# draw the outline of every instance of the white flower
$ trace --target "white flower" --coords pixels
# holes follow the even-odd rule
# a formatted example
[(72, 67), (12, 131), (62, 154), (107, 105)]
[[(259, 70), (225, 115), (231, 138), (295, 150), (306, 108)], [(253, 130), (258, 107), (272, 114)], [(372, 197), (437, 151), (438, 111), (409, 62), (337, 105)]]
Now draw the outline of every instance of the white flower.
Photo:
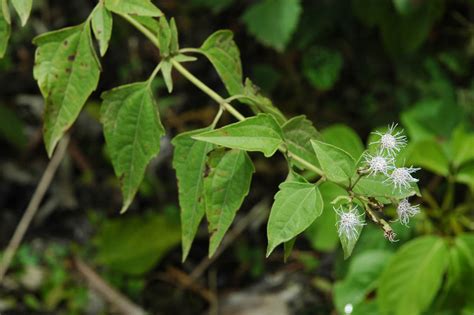
[(359, 214), (356, 207), (350, 206), (348, 210), (344, 211), (342, 207), (334, 208), (335, 211), (339, 217), (339, 219), (336, 223), (337, 228), (339, 237), (345, 236), (347, 240), (356, 240), (359, 234), (359, 230), (361, 226), (366, 224), (360, 219), (364, 214)]
[(420, 211), (419, 205), (411, 205), (408, 200), (408, 199), (404, 198), (406, 199), (401, 200), (398, 205), (396, 210), (400, 221), (403, 225), (408, 226), (408, 225), (410, 218), (419, 213)]
[(380, 153), (386, 153), (392, 156), (399, 152), (402, 147), (406, 146), (407, 142), (406, 136), (403, 135), (403, 131), (396, 131), (397, 124), (392, 123), (392, 124), (388, 126), (388, 130), (384, 133), (377, 131), (373, 133), (381, 137), (379, 140), (370, 144), (378, 144), (380, 148)]
[(404, 188), (408, 188), (410, 187), (410, 183), (414, 182), (418, 182), (418, 179), (414, 178), (411, 174), (419, 170), (419, 168), (408, 167), (401, 167), (399, 168), (395, 168), (389, 176), (388, 179), (392, 182), (395, 187), (400, 189)]
[(390, 157), (385, 157), (379, 154), (375, 155), (371, 155), (367, 153), (365, 156), (365, 160), (368, 165), (369, 175), (377, 175), (375, 174), (381, 173), (387, 175), (388, 171), (394, 168), (393, 163), (394, 163), (394, 159)]

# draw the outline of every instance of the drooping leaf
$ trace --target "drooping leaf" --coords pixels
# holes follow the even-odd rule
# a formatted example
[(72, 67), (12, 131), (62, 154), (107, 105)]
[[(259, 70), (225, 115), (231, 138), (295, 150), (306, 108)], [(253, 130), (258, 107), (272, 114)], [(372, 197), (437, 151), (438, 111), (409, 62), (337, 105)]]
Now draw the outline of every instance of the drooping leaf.
[(287, 45), (296, 29), (302, 10), (300, 0), (263, 0), (254, 4), (244, 12), (243, 19), (248, 31), (258, 39), (263, 44), (274, 48), (278, 51), (283, 51)]
[(167, 60), (163, 60), (162, 62), (161, 71), (165, 84), (169, 93), (171, 93), (173, 89), (172, 71), (173, 67), (171, 62)]
[(101, 118), (104, 128), (104, 133), (107, 146), (116, 175), (120, 180), (123, 198), (122, 212), (126, 211), (133, 199), (143, 179), (147, 165), (158, 153), (160, 149), (160, 139), (164, 133), (164, 129), (160, 121), (158, 110), (150, 88), (147, 82), (140, 82), (117, 87), (102, 94)]
[(164, 15), (150, 0), (104, 0), (105, 6), (108, 10), (118, 14), (125, 14), (143, 16), (149, 16), (156, 17)]
[(170, 28), (170, 26), (165, 16), (161, 16), (159, 20), (159, 27), (157, 37), (159, 45), (160, 53), (161, 57), (168, 57), (170, 53), (170, 47), (172, 36), (172, 32)]
[(315, 46), (306, 51), (303, 57), (302, 67), (302, 71), (308, 81), (316, 88), (320, 90), (328, 90), (332, 88), (339, 78), (343, 64), (343, 60), (342, 56), (338, 51), (322, 47)]
[(170, 249), (179, 244), (180, 240), (180, 231), (179, 224), (173, 220), (161, 214), (153, 214), (149, 213), (144, 216), (122, 217), (117, 219), (107, 220), (103, 225), (99, 227), (97, 236), (94, 241), (97, 247), (97, 252), (96, 261), (105, 266), (113, 270), (132, 275), (140, 275), (152, 269), (156, 264)]
[(279, 186), (280, 190), (275, 196), (275, 200), (272, 207), (267, 227), (267, 235), (268, 239), (267, 258), (275, 248), (280, 244), (290, 240), (307, 229), (322, 212), (323, 208), (323, 200), (318, 188), (316, 185), (308, 183), (292, 182), (284, 182)]
[(80, 25), (46, 33), (35, 38), (33, 43), (38, 46), (35, 56), (34, 76), (45, 99), (45, 105), (43, 135), (48, 155), (51, 156), (55, 146), (70, 126), (74, 123), (90, 94), (96, 89), (99, 79), (100, 65), (92, 45), (90, 23)]
[(100, 53), (101, 56), (104, 56), (108, 48), (112, 32), (113, 20), (112, 16), (109, 10), (105, 9), (103, 2), (99, 2), (96, 7), (92, 14), (91, 23), (92, 21), (92, 28), (95, 36), (99, 43)]
[(385, 250), (368, 250), (354, 257), (350, 263), (348, 272), (345, 278), (341, 281), (336, 282), (334, 286), (334, 300), (336, 307), (342, 315), (344, 312), (344, 307), (348, 304), (355, 306), (364, 301), (367, 294), (368, 294), (377, 287), (379, 275), (380, 275), (393, 253)]
[(342, 184), (348, 184), (355, 171), (355, 160), (349, 153), (333, 145), (316, 140), (311, 140), (311, 143), (315, 152), (320, 165), (326, 177), (331, 181)]
[(12, 4), (19, 16), (21, 21), (21, 25), (24, 26), (26, 23), (30, 15), (33, 0), (11, 0)]
[[(312, 139), (320, 139), (320, 134), (309, 120), (303, 115), (294, 117), (286, 122), (282, 127), (285, 140), (291, 159), (291, 154), (297, 155), (313, 165), (320, 166), (310, 141)], [(304, 165), (295, 160), (291, 161), (301, 169), (305, 169)]]
[(170, 25), (171, 36), (170, 45), (170, 52), (173, 54), (177, 53), (179, 49), (179, 43), (178, 32), (176, 22), (174, 18), (171, 18), (170, 21), (169, 25)]
[(293, 250), (296, 239), (296, 237), (295, 237), (290, 240), (285, 242), (284, 243), (284, 262), (287, 262), (288, 258), (291, 256), (292, 250)]
[(360, 138), (354, 130), (347, 126), (342, 124), (336, 124), (322, 130), (321, 133), (322, 137), (326, 143), (328, 143), (338, 147), (349, 153), (357, 161), (364, 151), (364, 146)]
[(249, 191), (252, 175), (254, 168), (251, 160), (245, 151), (237, 150), (231, 150), (226, 152), (215, 161), (215, 166), (211, 167), (209, 174), (204, 181), (206, 214), (209, 225), (209, 231), (211, 235), (209, 246), (209, 257), (213, 256), (216, 250), (230, 226), (245, 197)]
[(442, 238), (435, 236), (423, 236), (407, 243), (400, 248), (392, 258), (382, 274), (379, 281), (379, 286), (377, 291), (379, 308), (383, 314), (406, 315), (418, 315), (430, 305), (438, 290), (442, 282), (448, 259), (448, 252), (445, 242)]
[(11, 27), (9, 23), (8, 23), (6, 19), (2, 9), (0, 7), (0, 59), (1, 57), (2, 59), (5, 54), (8, 45), (9, 37), (10, 39)]
[(305, 235), (310, 242), (313, 248), (319, 251), (329, 251), (334, 250), (339, 242), (339, 239), (336, 227), (336, 217), (333, 209), (336, 205), (332, 204), (332, 201), (338, 197), (347, 195), (347, 191), (341, 187), (331, 182), (325, 182), (318, 186), (324, 203), (324, 208), (320, 217), (312, 223), (310, 227), (305, 231)]
[(233, 39), (233, 33), (228, 30), (219, 30), (208, 37), (201, 47), (200, 50), (209, 60), (213, 65), (224, 84), (229, 94), (232, 95), (241, 94), (243, 87), (242, 67), (241, 63), (239, 50)]
[(182, 133), (175, 137), (172, 142), (174, 146), (173, 163), (173, 167), (176, 171), (178, 183), (179, 201), (181, 212), (182, 250), (182, 260), (185, 260), (189, 252), (198, 227), (205, 213), (204, 194), (204, 173), (206, 165), (207, 155), (213, 147), (210, 143), (198, 141), (192, 138), (195, 135), (211, 129), (205, 128)]
[(226, 147), (250, 151), (257, 151), (261, 152), (267, 157), (272, 156), (283, 142), (283, 135), (280, 127), (273, 117), (268, 114), (260, 114), (258, 115), (233, 124), (228, 125), (218, 129), (209, 131), (193, 136), (194, 139), (208, 142)]

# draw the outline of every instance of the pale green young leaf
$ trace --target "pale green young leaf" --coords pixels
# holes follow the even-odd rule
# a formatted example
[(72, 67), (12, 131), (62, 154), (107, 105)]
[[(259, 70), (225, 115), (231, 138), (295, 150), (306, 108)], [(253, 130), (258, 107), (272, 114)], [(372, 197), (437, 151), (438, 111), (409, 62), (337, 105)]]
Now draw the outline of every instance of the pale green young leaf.
[(176, 54), (178, 52), (179, 48), (179, 43), (178, 32), (176, 22), (174, 18), (171, 18), (170, 21), (169, 25), (170, 25), (171, 36), (170, 45), (170, 51), (172, 54)]
[(88, 23), (47, 33), (34, 38), (33, 43), (38, 46), (35, 56), (34, 76), (45, 99), (45, 104), (43, 136), (47, 152), (50, 157), (56, 145), (63, 135), (75, 121), (89, 96), (97, 87), (100, 71), (100, 66), (95, 52), (92, 46), (90, 25)]
[(108, 10), (118, 14), (125, 14), (143, 16), (150, 16), (154, 17), (161, 16), (164, 14), (149, 0), (104, 0), (105, 6)]
[(194, 139), (202, 141), (208, 142), (230, 148), (241, 149), (247, 151), (257, 151), (261, 152), (267, 157), (272, 156), (283, 142), (283, 135), (280, 127), (273, 117), (269, 114), (260, 114), (258, 115), (233, 124), (231, 124), (215, 130), (209, 131), (193, 136)]
[(268, 244), (266, 256), (268, 257), (275, 248), (280, 244), (290, 240), (308, 228), (317, 217), (321, 215), (323, 208), (323, 200), (318, 188), (315, 184), (296, 182), (284, 182), (279, 186), (280, 190), (275, 196), (275, 200), (272, 206), (268, 222), (267, 229)]
[(190, 56), (182, 54), (178, 54), (174, 56), (173, 55), (173, 59), (180, 63), (187, 62), (192, 62), (197, 60), (197, 58), (193, 56)]
[[(361, 234), (364, 225), (357, 225), (356, 228), (357, 233), (356, 234), (356, 238), (348, 238), (346, 234), (339, 235), (339, 239), (342, 246), (343, 251), (344, 255), (344, 259), (346, 259), (350, 257), (355, 246)], [(362, 211), (359, 206), (356, 206), (356, 208), (358, 215), (361, 215), (360, 218), (361, 221), (364, 221), (365, 217), (365, 212), (362, 212)]]
[(172, 39), (172, 32), (170, 28), (170, 26), (165, 16), (161, 16), (159, 20), (159, 27), (157, 37), (161, 56), (165, 57), (169, 56), (170, 52), (170, 46)]
[(243, 89), (243, 83), (242, 68), (239, 49), (233, 39), (233, 33), (229, 30), (219, 30), (208, 37), (201, 47), (200, 50), (209, 60), (213, 65), (224, 84), (229, 94), (232, 95), (241, 94)]
[(331, 144), (340, 148), (344, 150), (350, 154), (357, 161), (364, 151), (364, 146), (360, 138), (354, 130), (347, 126), (342, 124), (335, 124), (328, 127), (321, 131), (321, 135), (325, 142)]
[(336, 282), (334, 286), (334, 302), (340, 314), (344, 314), (344, 307), (348, 304), (355, 306), (362, 302), (366, 299), (366, 295), (376, 288), (378, 284), (378, 279), (388, 261), (393, 254), (391, 251), (383, 250), (368, 250), (354, 257), (350, 263), (348, 272), (345, 278), (341, 281)]
[(441, 285), (448, 260), (448, 252), (446, 244), (444, 240), (437, 236), (424, 236), (418, 238), (403, 245), (392, 258), (380, 277), (377, 293), (379, 308), (382, 314), (407, 315), (417, 315), (422, 313), (431, 303)]
[(194, 238), (199, 225), (205, 213), (204, 194), (204, 188), (203, 184), (207, 155), (214, 146), (210, 143), (198, 141), (191, 137), (195, 135), (211, 129), (205, 128), (182, 133), (175, 137), (171, 142), (174, 146), (173, 163), (173, 167), (176, 171), (178, 183), (179, 202), (181, 210), (182, 254), (182, 260), (184, 261), (189, 253)]
[(3, 14), (3, 16), (5, 20), (8, 24), (11, 24), (11, 18), (10, 11), (9, 7), (8, 0), (1, 0), (1, 10)]
[(311, 140), (311, 143), (316, 154), (319, 164), (328, 180), (341, 184), (348, 184), (355, 172), (355, 160), (349, 153), (333, 145), (316, 140)]
[(164, 133), (164, 129), (160, 121), (158, 110), (150, 88), (147, 82), (140, 82), (117, 87), (102, 94), (101, 119), (104, 129), (105, 139), (115, 173), (120, 180), (123, 198), (122, 212), (126, 211), (133, 199), (143, 179), (147, 165), (158, 153), (160, 149), (160, 139)]
[(168, 60), (163, 60), (162, 62), (161, 71), (165, 84), (169, 93), (171, 93), (173, 89), (172, 70), (172, 63)]
[(300, 16), (302, 10), (300, 0), (262, 0), (254, 4), (244, 12), (243, 19), (248, 31), (258, 39), (263, 44), (274, 48), (280, 52), (284, 50), (296, 29)]
[(12, 4), (19, 16), (21, 21), (21, 25), (24, 26), (28, 20), (29, 17), (31, 12), (32, 4), (33, 0), (11, 0)]
[[(311, 122), (303, 115), (290, 118), (282, 127), (282, 129), (287, 147), (290, 154), (290, 159), (292, 154), (300, 157), (313, 165), (320, 166), (310, 141), (312, 139), (320, 139), (321, 136)], [(305, 166), (300, 164), (298, 161), (292, 160), (292, 163), (301, 169), (305, 169)]]
[(210, 239), (209, 248), (209, 257), (213, 256), (228, 229), (235, 217), (236, 212), (240, 208), (245, 197), (249, 191), (252, 175), (254, 168), (251, 159), (245, 151), (237, 150), (231, 150), (218, 157), (214, 165), (210, 166), (210, 170), (209, 174), (204, 180), (206, 214), (209, 224)]
[[(362, 177), (353, 188), (354, 192), (361, 195), (379, 198), (383, 198), (379, 201), (390, 203), (389, 198), (401, 199), (406, 198), (415, 195), (420, 195), (418, 187), (416, 183), (412, 183), (407, 187), (395, 188), (393, 184), (388, 180), (386, 176), (382, 175), (371, 175)], [(353, 181), (356, 179), (354, 176)]]
[(100, 55), (104, 56), (108, 48), (112, 32), (113, 20), (112, 16), (109, 10), (105, 9), (103, 2), (99, 2), (96, 7), (92, 14), (91, 23), (92, 21), (92, 28), (95, 36), (98, 41), (100, 50)]
[(11, 31), (11, 27), (10, 25), (5, 18), (5, 16), (3, 13), (1, 9), (0, 10), (0, 59), (1, 57), (2, 59), (5, 54), (10, 36)]

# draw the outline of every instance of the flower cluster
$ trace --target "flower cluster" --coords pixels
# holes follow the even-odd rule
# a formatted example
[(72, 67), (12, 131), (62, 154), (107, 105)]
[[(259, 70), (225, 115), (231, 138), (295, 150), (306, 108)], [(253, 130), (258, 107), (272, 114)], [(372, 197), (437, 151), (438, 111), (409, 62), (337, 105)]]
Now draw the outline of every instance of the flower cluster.
[[(396, 155), (401, 149), (407, 145), (407, 139), (403, 132), (396, 130), (398, 124), (391, 124), (385, 133), (377, 131), (373, 133), (379, 137), (377, 141), (370, 143), (377, 145), (378, 149), (375, 154), (366, 153), (365, 158), (369, 176), (379, 174), (384, 174), (387, 178), (384, 182), (388, 182), (392, 184), (394, 188), (400, 190), (410, 188), (411, 184), (419, 181), (412, 174), (420, 168), (406, 167), (395, 167), (395, 161)], [(419, 206), (410, 204), (407, 199), (403, 199), (398, 203), (397, 212), (400, 222), (404, 225), (408, 225), (410, 217), (416, 215), (419, 211)]]
[(344, 237), (349, 240), (355, 240), (358, 238), (360, 229), (366, 223), (360, 218), (364, 215), (359, 213), (356, 207), (351, 205), (347, 210), (344, 210), (342, 206), (338, 208), (333, 208), (337, 214), (339, 218), (336, 224), (339, 237)]

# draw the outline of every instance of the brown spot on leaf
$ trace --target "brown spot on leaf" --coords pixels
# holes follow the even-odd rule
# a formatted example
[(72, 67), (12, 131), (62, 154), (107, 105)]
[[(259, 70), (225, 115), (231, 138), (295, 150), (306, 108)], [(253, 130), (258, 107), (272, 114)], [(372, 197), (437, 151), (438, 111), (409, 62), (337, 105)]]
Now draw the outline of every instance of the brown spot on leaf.
[(67, 68), (65, 69), (66, 73), (71, 73), (71, 68)]
[(68, 58), (69, 61), (74, 61), (74, 60), (76, 56), (75, 54), (71, 54), (73, 55), (69, 55)]
[(64, 46), (68, 46), (68, 40), (64, 40), (63, 44)]

